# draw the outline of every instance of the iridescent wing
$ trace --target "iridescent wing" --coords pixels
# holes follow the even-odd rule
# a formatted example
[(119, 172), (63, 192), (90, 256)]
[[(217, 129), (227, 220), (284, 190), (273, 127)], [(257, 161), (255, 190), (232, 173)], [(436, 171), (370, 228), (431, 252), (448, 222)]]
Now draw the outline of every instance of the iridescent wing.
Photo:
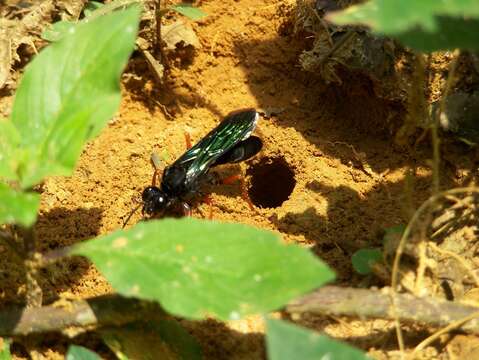
[(199, 177), (207, 172), (211, 166), (213, 166), (219, 157), (227, 152), (240, 142), (247, 139), (251, 134), (255, 128), (259, 117), (258, 113), (253, 109), (249, 109), (229, 114), (220, 124), (174, 162), (170, 167), (180, 167), (186, 169), (186, 177), (183, 185), (187, 187), (195, 182)]

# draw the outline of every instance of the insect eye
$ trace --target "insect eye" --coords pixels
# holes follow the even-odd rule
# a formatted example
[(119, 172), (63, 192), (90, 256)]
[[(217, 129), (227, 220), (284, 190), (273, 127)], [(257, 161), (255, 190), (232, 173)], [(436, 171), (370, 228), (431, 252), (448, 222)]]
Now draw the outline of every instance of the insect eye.
[(152, 186), (145, 188), (142, 194), (142, 199), (143, 201), (147, 201), (155, 197), (160, 191), (157, 187), (153, 187)]

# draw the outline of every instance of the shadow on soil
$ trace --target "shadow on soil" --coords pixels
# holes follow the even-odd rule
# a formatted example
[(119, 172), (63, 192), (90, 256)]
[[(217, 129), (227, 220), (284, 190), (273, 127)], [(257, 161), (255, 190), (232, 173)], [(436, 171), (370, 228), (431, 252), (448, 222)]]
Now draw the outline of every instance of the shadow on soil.
[[(35, 230), (37, 235), (38, 251), (45, 253), (49, 251), (72, 245), (79, 242), (92, 238), (98, 235), (100, 228), (102, 216), (102, 210), (98, 208), (82, 209), (82, 208), (71, 210), (63, 208), (56, 208), (39, 216)], [(88, 271), (90, 264), (85, 258), (77, 257), (67, 257), (39, 270), (40, 281), (44, 294), (44, 304), (47, 304), (57, 299), (58, 294), (69, 289), (82, 278), (83, 274)]]

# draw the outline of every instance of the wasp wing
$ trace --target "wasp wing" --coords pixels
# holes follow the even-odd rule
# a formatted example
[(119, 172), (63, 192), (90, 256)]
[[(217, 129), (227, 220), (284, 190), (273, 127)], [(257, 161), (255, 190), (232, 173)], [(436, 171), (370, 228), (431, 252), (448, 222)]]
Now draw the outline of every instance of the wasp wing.
[(207, 172), (211, 166), (213, 166), (218, 158), (227, 152), (239, 142), (248, 138), (255, 128), (259, 115), (255, 110), (251, 109), (229, 114), (221, 123), (179, 158), (175, 162), (172, 166), (180, 166), (187, 169), (186, 174), (185, 185), (187, 186), (194, 183), (199, 177)]

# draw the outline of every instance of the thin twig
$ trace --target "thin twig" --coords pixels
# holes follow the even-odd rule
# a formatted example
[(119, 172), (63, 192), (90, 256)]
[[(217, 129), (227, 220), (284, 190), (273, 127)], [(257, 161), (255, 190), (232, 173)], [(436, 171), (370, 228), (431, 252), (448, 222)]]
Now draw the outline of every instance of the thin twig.
[[(386, 291), (332, 286), (325, 286), (312, 293), (292, 302), (286, 307), (286, 311), (291, 314), (300, 316), (304, 313), (310, 313), (337, 316), (346, 316), (364, 319), (368, 318), (373, 319), (378, 318), (394, 320), (391, 310), (392, 306), (389, 295)], [(439, 327), (446, 326), (477, 312), (479, 308), (474, 306), (428, 297), (417, 297), (411, 294), (396, 294), (397, 317), (403, 321), (413, 324), (421, 323), (433, 327)], [(461, 326), (461, 330), (470, 333), (479, 333), (479, 321), (477, 319)]]
[(401, 327), (400, 320), (396, 310), (396, 294), (398, 283), (399, 266), (401, 257), (408, 239), (412, 231), (413, 226), (415, 225), (419, 218), (425, 211), (427, 209), (438, 201), (442, 197), (446, 195), (450, 195), (479, 192), (479, 187), (466, 187), (464, 188), (456, 188), (435, 194), (425, 201), (417, 210), (413, 215), (403, 233), (398, 245), (393, 264), (391, 280), (391, 287), (390, 296), (392, 304), (392, 314), (394, 319), (400, 350), (403, 351), (404, 345)]
[(156, 29), (155, 46), (155, 50), (154, 52), (157, 60), (161, 63), (163, 59), (162, 48), (162, 43), (161, 22), (162, 15), (161, 10), (161, 0), (156, 0), (155, 7), (155, 13)]
[(431, 132), (433, 148), (433, 194), (438, 194), (440, 187), (440, 176), (439, 172), (440, 166), (440, 141), (438, 133), (439, 123), (442, 117), (446, 116), (445, 109), (447, 97), (452, 87), (455, 76), (456, 69), (460, 51), (456, 50), (453, 55), (453, 59), (449, 67), (449, 74), (448, 74), (444, 91), (439, 103), (439, 109), (437, 113), (433, 115), (432, 130)]
[(412, 357), (417, 353), (432, 343), (436, 340), (441, 336), (451, 331), (459, 328), (466, 323), (470, 321), (479, 317), (479, 311), (477, 311), (463, 318), (458, 320), (451, 323), (447, 326), (431, 335), (416, 346), (412, 354), (411, 353)]
[(59, 303), (38, 308), (26, 308), (10, 309), (0, 312), (0, 336), (10, 337), (15, 336), (22, 336), (36, 333), (53, 332), (78, 333), (82, 330), (86, 331), (98, 326), (118, 326), (135, 321), (140, 320), (165, 317), (165, 313), (158, 304), (130, 298), (126, 298), (115, 295), (108, 295), (86, 300), (76, 300), (65, 304), (65, 300), (61, 300)]
[(457, 254), (453, 252), (443, 249), (439, 248), (435, 243), (431, 242), (430, 241), (429, 246), (429, 247), (433, 249), (433, 250), (442, 254), (453, 258), (461, 264), (466, 271), (467, 271), (474, 281), (477, 288), (478, 287), (479, 289), (479, 278), (475, 273), (468, 263), (466, 262), (464, 258)]

